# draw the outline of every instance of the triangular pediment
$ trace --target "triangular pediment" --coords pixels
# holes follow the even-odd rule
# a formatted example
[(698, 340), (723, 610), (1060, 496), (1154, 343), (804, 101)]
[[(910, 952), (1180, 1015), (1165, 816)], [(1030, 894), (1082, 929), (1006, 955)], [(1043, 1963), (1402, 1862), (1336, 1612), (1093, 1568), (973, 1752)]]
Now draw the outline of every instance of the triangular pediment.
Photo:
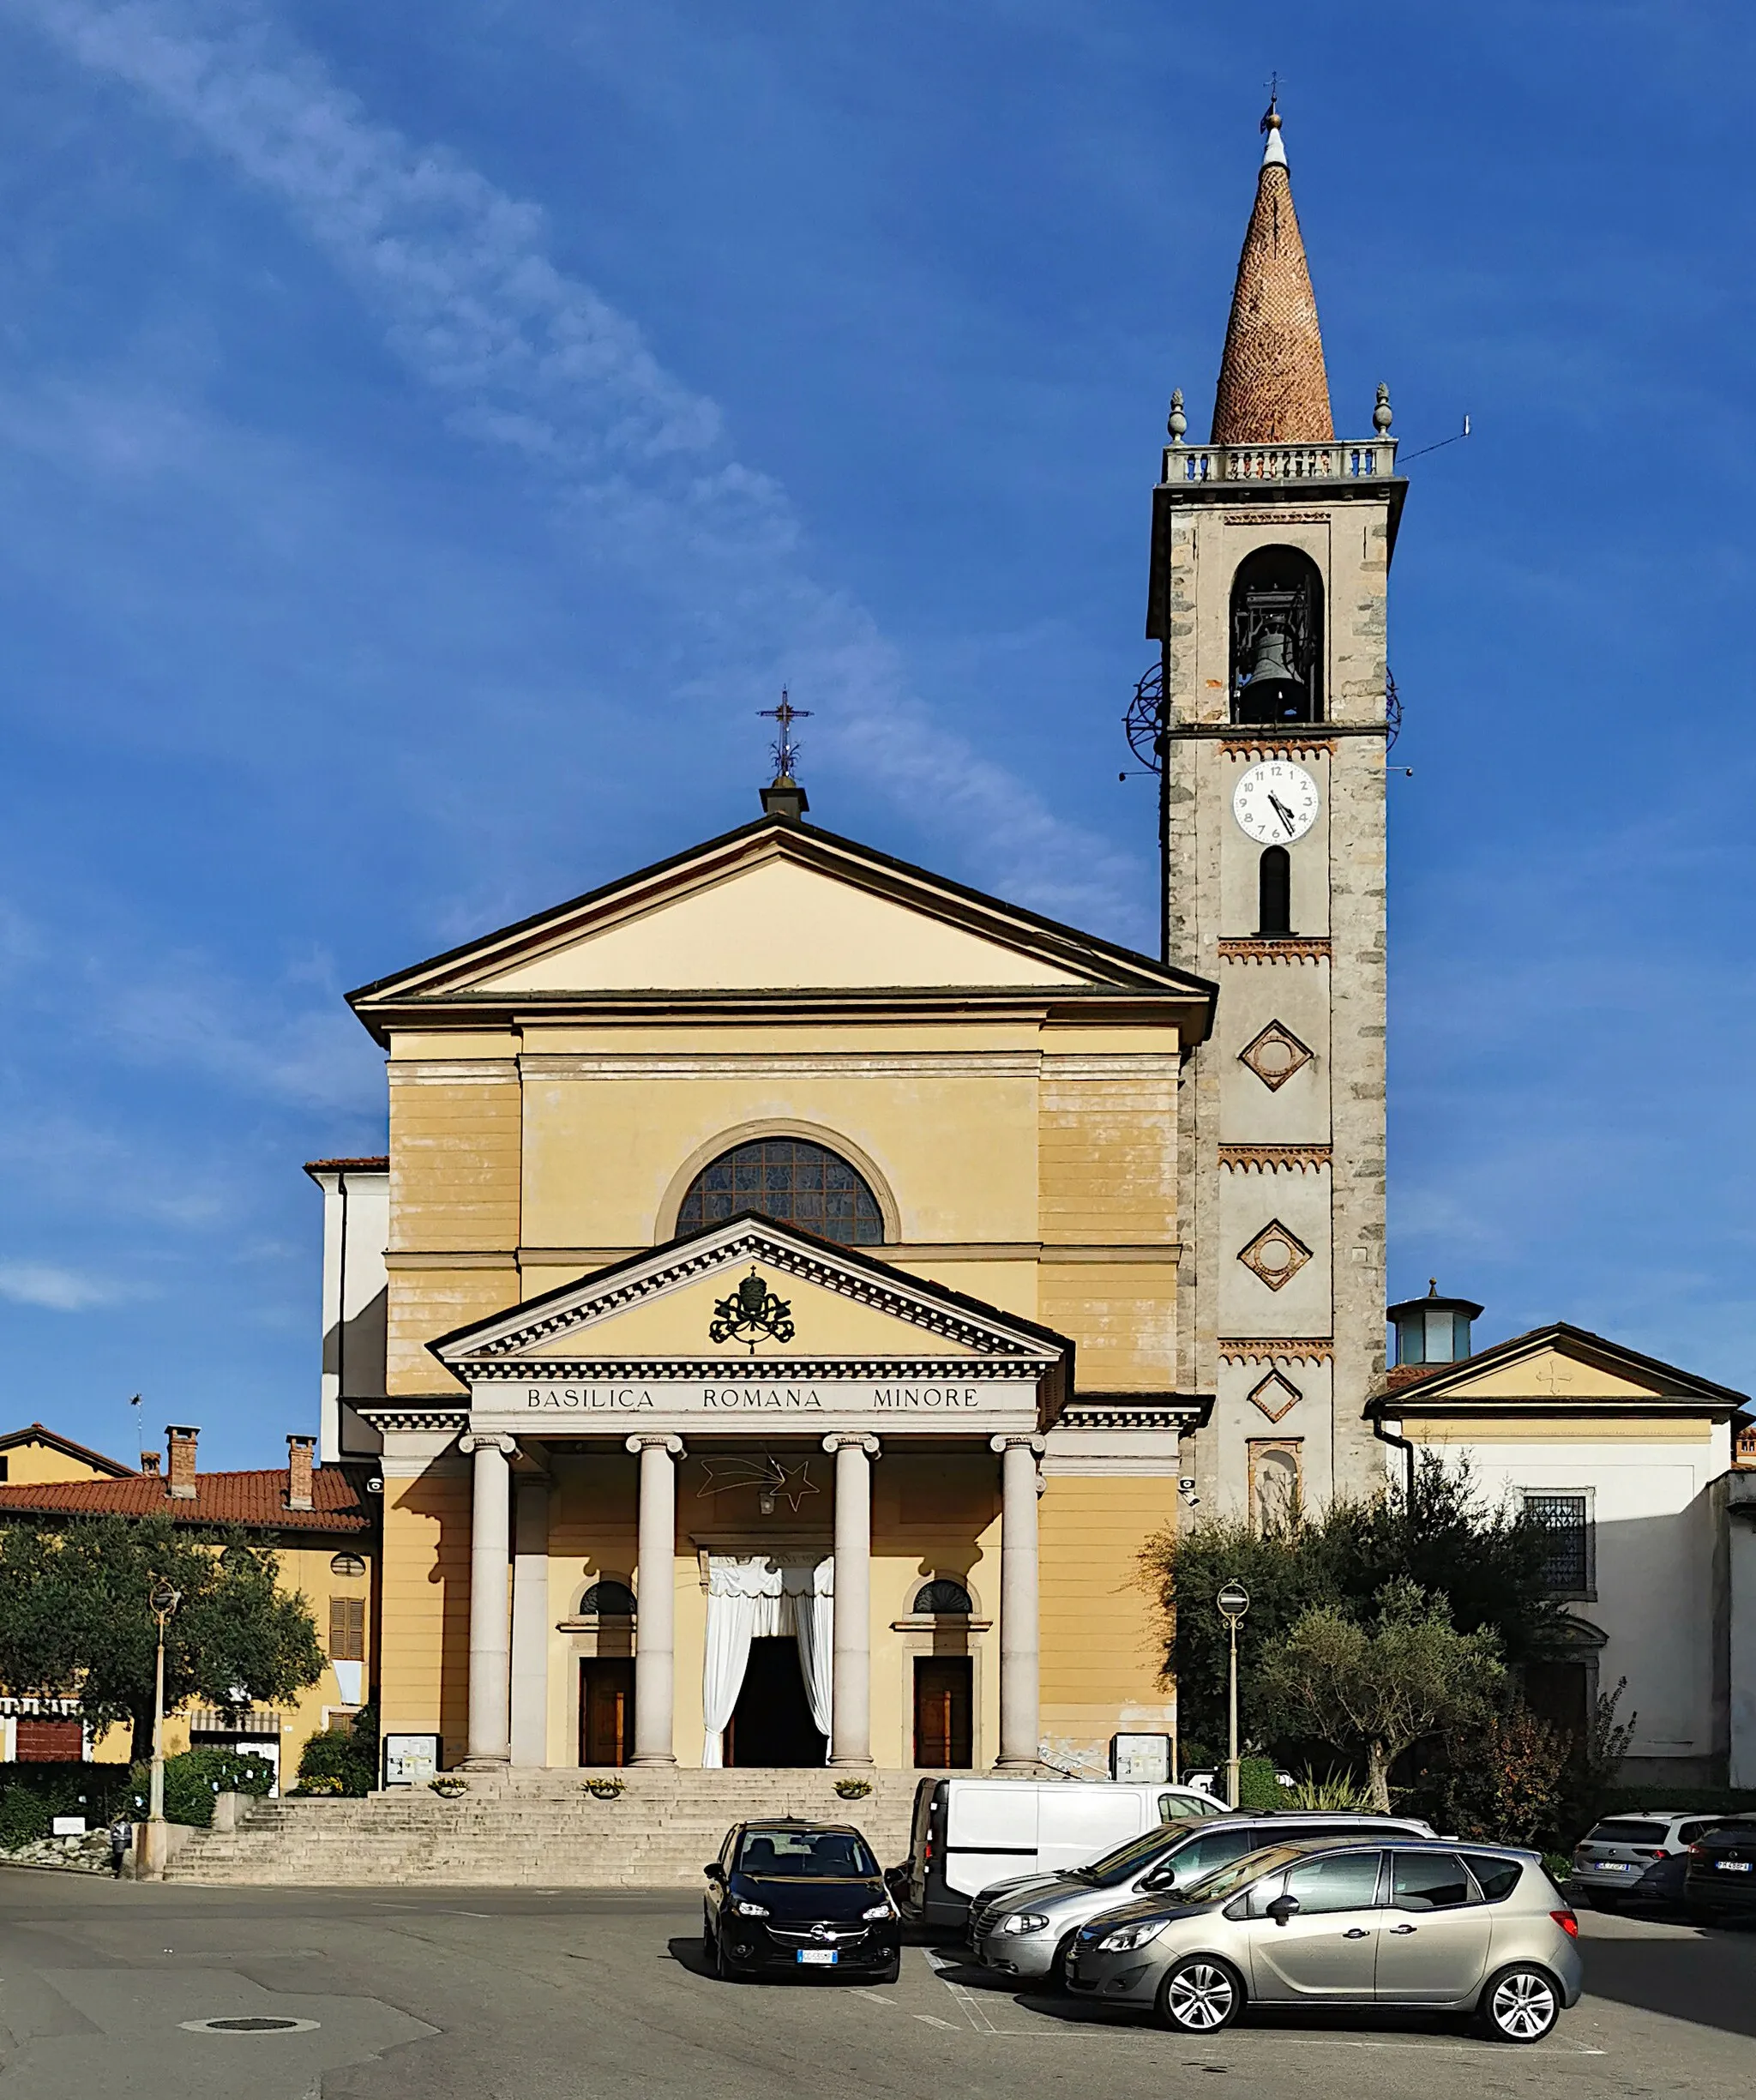
[(1482, 1414), (1532, 1412), (1700, 1414), (1723, 1419), (1749, 1405), (1747, 1397), (1585, 1331), (1558, 1323), (1511, 1339), (1399, 1387), (1374, 1403), (1375, 1412), (1424, 1415), (1449, 1411)]
[(1051, 1332), (863, 1254), (747, 1213), (600, 1272), (443, 1338), (431, 1345), (442, 1362), (460, 1377), (537, 1375), (542, 1368), (582, 1363), (725, 1365), (727, 1375), (767, 1363), (871, 1365), (924, 1362), (969, 1364), (971, 1375), (1038, 1377), (1068, 1357), (1069, 1345)]
[(394, 1010), (448, 1002), (512, 1003), (676, 995), (1038, 990), (1050, 996), (1124, 993), (1192, 1006), (1204, 1020), (1214, 990), (1204, 981), (814, 827), (768, 819), (351, 994), (356, 1010), (371, 1025)]

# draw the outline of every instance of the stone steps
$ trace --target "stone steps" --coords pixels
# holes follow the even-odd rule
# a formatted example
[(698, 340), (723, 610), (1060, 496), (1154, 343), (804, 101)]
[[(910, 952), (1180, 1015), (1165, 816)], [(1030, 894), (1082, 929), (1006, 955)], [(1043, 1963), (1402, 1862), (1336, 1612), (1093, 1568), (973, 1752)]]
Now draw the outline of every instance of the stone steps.
[(620, 1773), (626, 1790), (614, 1801), (600, 1801), (585, 1790), (586, 1775), (578, 1770), (469, 1774), (469, 1793), (448, 1800), (425, 1790), (387, 1792), (352, 1800), (296, 1799), (255, 1802), (235, 1831), (198, 1832), (168, 1868), (166, 1879), (191, 1883), (519, 1885), (568, 1887), (700, 1887), (701, 1868), (733, 1822), (785, 1814), (853, 1824), (863, 1832), (884, 1866), (905, 1854), (917, 1772), (873, 1772), (870, 1795), (851, 1802), (839, 1797), (830, 1772), (677, 1772), (634, 1769)]

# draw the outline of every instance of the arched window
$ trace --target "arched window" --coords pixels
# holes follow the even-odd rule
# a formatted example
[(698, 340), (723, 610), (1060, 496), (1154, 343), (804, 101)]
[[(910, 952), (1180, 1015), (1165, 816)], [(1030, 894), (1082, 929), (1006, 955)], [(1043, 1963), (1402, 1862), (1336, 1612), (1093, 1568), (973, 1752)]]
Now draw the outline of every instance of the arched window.
[(1266, 936), (1289, 935), (1292, 932), (1290, 887), (1291, 863), (1287, 848), (1272, 845), (1262, 851), (1259, 864), (1259, 933)]
[(923, 1585), (914, 1598), (912, 1611), (917, 1616), (935, 1615), (968, 1616), (972, 1613), (973, 1606), (970, 1593), (961, 1583), (951, 1579), (936, 1578)]
[(853, 1166), (822, 1146), (794, 1138), (768, 1138), (742, 1145), (721, 1155), (696, 1176), (683, 1197), (677, 1221), (679, 1233), (719, 1223), (743, 1211), (755, 1211), (845, 1245), (878, 1245), (885, 1237), (881, 1212), (870, 1188)]
[(1292, 547), (1270, 547), (1259, 550), (1241, 563), (1231, 589), (1230, 708), (1233, 723), (1254, 725), (1323, 720), (1323, 599), (1320, 572), (1309, 557)]
[(592, 1583), (580, 1599), (578, 1616), (581, 1617), (599, 1616), (634, 1616), (636, 1610), (636, 1598), (631, 1587), (618, 1580), (605, 1579)]

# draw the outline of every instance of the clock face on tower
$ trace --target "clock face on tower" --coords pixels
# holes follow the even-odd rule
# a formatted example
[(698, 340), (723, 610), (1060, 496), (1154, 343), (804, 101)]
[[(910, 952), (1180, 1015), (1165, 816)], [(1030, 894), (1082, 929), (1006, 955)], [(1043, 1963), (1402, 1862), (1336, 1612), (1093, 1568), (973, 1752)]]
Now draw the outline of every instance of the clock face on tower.
[(1231, 804), (1236, 821), (1247, 835), (1262, 845), (1289, 844), (1302, 837), (1314, 821), (1320, 805), (1316, 781), (1303, 767), (1289, 761), (1266, 761), (1253, 766), (1238, 779)]

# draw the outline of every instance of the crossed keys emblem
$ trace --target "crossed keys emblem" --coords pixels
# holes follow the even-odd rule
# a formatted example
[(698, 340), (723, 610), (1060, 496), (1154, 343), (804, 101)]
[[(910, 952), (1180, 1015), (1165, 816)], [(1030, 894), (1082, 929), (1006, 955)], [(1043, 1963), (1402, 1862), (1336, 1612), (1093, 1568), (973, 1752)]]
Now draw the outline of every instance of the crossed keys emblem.
[(709, 1327), (710, 1339), (716, 1343), (737, 1339), (753, 1352), (759, 1340), (767, 1339), (784, 1344), (793, 1339), (795, 1330), (789, 1303), (770, 1291), (767, 1281), (753, 1265), (749, 1275), (740, 1281), (736, 1291), (714, 1303), (714, 1317)]

